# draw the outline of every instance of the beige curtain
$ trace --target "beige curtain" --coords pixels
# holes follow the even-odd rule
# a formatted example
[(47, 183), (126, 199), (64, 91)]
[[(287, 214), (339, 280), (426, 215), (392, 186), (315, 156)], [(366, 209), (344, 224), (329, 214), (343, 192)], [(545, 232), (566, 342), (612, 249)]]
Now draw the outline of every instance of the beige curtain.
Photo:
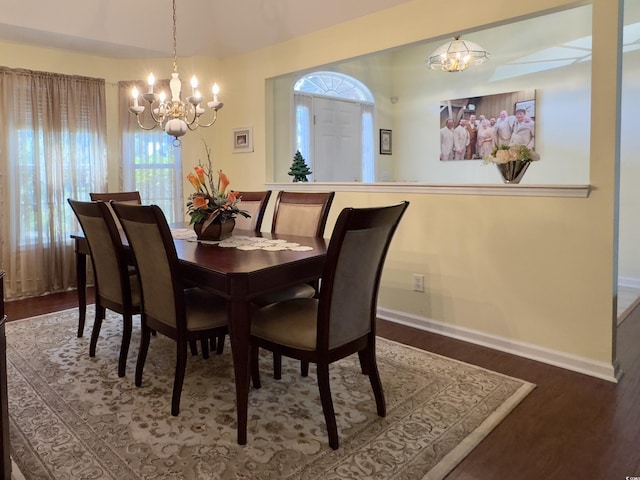
[(9, 299), (35, 296), (75, 287), (75, 261), (71, 234), (80, 230), (66, 199), (70, 198), (89, 200), (89, 192), (105, 190), (107, 184), (105, 90), (104, 80), (0, 67), (0, 181), (0, 224), (1, 268), (5, 270), (5, 296)]

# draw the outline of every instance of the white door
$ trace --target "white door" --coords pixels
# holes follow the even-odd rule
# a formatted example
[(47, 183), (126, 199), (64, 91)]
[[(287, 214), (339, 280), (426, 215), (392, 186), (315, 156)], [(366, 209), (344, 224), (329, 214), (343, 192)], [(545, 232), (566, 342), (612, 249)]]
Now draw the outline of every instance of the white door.
[(313, 160), (310, 167), (315, 182), (345, 182), (362, 181), (362, 118), (361, 109), (359, 104), (343, 100), (314, 97), (313, 109), (314, 113), (314, 124), (313, 131), (314, 151)]

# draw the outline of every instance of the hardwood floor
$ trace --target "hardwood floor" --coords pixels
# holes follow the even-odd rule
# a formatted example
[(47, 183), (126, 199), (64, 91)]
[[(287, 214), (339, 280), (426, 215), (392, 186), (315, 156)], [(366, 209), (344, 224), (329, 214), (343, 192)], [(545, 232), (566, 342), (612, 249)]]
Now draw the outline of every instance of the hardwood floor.
[[(624, 376), (618, 385), (612, 383), (460, 341), (383, 321), (379, 321), (378, 334), (384, 337), (535, 383), (538, 387), (450, 473), (446, 480), (498, 480), (507, 479), (530, 480), (565, 480), (571, 478), (587, 478), (591, 480), (623, 480), (627, 477), (640, 476), (640, 308), (636, 308), (618, 328), (618, 353)], [(33, 299), (9, 302), (5, 306), (9, 321), (73, 307), (77, 305), (75, 291)]]

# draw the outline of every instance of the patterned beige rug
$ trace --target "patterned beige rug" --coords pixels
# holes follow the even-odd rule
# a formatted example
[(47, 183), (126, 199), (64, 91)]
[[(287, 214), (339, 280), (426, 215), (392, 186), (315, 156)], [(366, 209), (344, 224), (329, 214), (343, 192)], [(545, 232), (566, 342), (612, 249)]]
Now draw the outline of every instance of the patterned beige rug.
[(283, 375), (280, 381), (272, 379), (270, 354), (261, 358), (263, 388), (250, 392), (248, 445), (239, 447), (236, 442), (233, 373), (228, 339), (223, 356), (189, 357), (179, 417), (169, 415), (176, 344), (160, 335), (152, 339), (141, 389), (132, 384), (138, 340), (134, 332), (126, 377), (118, 379), (116, 369), (120, 340), (118, 316), (110, 315), (104, 324), (95, 359), (88, 356), (90, 321), (84, 338), (76, 338), (77, 310), (70, 310), (7, 324), (10, 423), (12, 456), (26, 479), (316, 479), (442, 479), (534, 388), (532, 384), (385, 340), (379, 340), (378, 355), (388, 412), (387, 418), (378, 418), (367, 377), (360, 373), (356, 355), (332, 365), (332, 389), (341, 443), (337, 452), (328, 447), (313, 365), (308, 378), (299, 377), (299, 362), (283, 360)]

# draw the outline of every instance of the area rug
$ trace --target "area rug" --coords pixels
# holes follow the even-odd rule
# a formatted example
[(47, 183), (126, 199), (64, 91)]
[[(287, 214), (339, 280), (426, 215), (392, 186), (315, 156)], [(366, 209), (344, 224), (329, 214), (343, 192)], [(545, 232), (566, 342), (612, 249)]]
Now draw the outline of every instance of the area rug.
[[(95, 358), (88, 356), (89, 321), (84, 338), (77, 338), (77, 309), (7, 323), (10, 430), (12, 457), (26, 479), (285, 479), (289, 480), (400, 479), (442, 479), (534, 388), (532, 384), (380, 338), (378, 342), (379, 366), (387, 404), (387, 417), (378, 418), (368, 378), (361, 373), (356, 355), (331, 365), (331, 385), (341, 445), (335, 452), (329, 448), (313, 365), (307, 378), (299, 376), (299, 362), (283, 359), (282, 380), (273, 380), (271, 355), (261, 355), (262, 389), (250, 391), (247, 446), (236, 444), (235, 390), (228, 338), (223, 355), (189, 356), (179, 417), (169, 415), (175, 356), (175, 343), (160, 335), (152, 338), (141, 388), (133, 386), (139, 326), (136, 322), (125, 378), (117, 377), (121, 318), (110, 313), (103, 325)], [(94, 314), (90, 306), (87, 319)]]

